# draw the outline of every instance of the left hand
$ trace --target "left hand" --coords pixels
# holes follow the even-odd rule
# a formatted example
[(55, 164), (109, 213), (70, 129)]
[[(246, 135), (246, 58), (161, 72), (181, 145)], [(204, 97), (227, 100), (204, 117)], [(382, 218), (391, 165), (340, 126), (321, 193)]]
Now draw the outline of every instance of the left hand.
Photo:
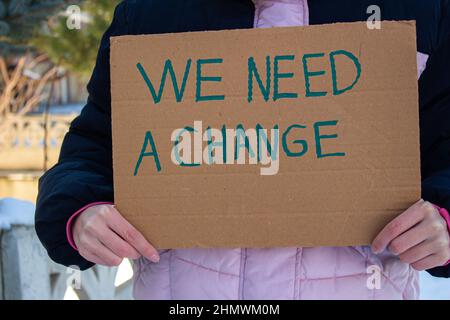
[(441, 216), (436, 208), (430, 203), (423, 200), (420, 200), (388, 224), (378, 235), (372, 243), (372, 249), (375, 253), (379, 253), (383, 251), (387, 248), (404, 262), (409, 264), (415, 269), (421, 271), (444, 265), (450, 260), (450, 237), (446, 222)]

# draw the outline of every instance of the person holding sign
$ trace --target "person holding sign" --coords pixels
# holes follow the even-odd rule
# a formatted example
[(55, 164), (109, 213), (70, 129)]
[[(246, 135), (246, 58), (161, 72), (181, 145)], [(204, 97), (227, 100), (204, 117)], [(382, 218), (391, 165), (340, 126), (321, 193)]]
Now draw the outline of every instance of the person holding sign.
[(154, 2), (140, 0), (123, 2), (117, 7), (112, 24), (103, 37), (95, 69), (89, 84), (89, 100), (81, 115), (74, 121), (65, 139), (58, 164), (41, 178), (36, 215), (36, 231), (52, 259), (67, 266), (75, 265), (84, 270), (96, 264), (116, 266), (125, 258), (134, 259), (135, 295), (137, 299), (412, 299), (418, 298), (417, 270), (426, 270), (436, 277), (450, 277), (450, 215), (450, 133), (449, 129), (450, 109), (450, 62), (450, 5), (448, 1), (433, 0), (423, 4), (421, 0), (377, 1), (384, 20), (417, 20), (422, 162), (422, 195), (425, 200), (420, 200), (387, 225), (373, 241), (372, 246), (346, 247), (253, 249), (249, 248), (156, 250), (135, 227), (126, 220), (114, 206), (111, 135), (110, 56), (109, 37), (130, 34), (151, 34), (191, 31), (273, 27), (357, 21), (364, 17), (370, 18), (366, 12), (372, 1), (360, 0), (335, 1), (331, 0), (285, 0), (281, 1), (251, 0), (168, 1)]

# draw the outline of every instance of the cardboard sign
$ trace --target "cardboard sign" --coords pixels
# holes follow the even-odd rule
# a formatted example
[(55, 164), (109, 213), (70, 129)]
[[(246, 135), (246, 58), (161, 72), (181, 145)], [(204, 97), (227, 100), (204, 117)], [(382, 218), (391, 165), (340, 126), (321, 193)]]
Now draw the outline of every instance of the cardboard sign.
[(381, 30), (369, 30), (365, 23), (338, 24), (318, 26), (115, 37), (111, 39), (112, 120), (115, 201), (119, 211), (158, 248), (221, 247), (339, 246), (368, 244), (387, 223), (420, 198), (419, 131), (415, 22), (383, 22)]

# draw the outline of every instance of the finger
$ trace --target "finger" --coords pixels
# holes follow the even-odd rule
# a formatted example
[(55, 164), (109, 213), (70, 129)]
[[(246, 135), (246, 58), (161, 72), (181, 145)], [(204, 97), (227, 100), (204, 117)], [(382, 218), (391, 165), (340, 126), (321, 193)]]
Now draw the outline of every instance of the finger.
[(108, 226), (113, 230), (129, 244), (135, 248), (140, 254), (151, 261), (156, 263), (159, 262), (160, 258), (156, 249), (144, 238), (142, 234), (129, 223), (126, 219), (122, 217), (118, 211), (114, 209), (113, 213), (107, 221)]
[(88, 252), (96, 256), (101, 259), (105, 263), (101, 263), (102, 265), (113, 266), (119, 266), (123, 259), (115, 254), (98, 240), (94, 238), (89, 238), (91, 239), (85, 241), (81, 240), (83, 243), (83, 249)]
[(406, 263), (411, 264), (412, 264), (421, 260), (427, 257), (436, 253), (437, 251), (436, 246), (436, 242), (431, 240), (427, 240), (411, 248), (403, 253), (399, 255), (400, 260)]
[(423, 221), (417, 225), (399, 236), (390, 242), (388, 249), (395, 255), (399, 255), (403, 253), (421, 243), (430, 238), (430, 224)]
[(397, 237), (418, 223), (423, 220), (423, 215), (420, 209), (424, 202), (422, 199), (413, 205), (388, 224), (376, 237), (372, 244), (372, 249), (375, 253), (379, 253), (385, 250), (385, 249), (390, 242)]
[(110, 249), (113, 253), (119, 257), (124, 258), (137, 259), (141, 256), (134, 247), (133, 247), (126, 242), (118, 235), (112, 230), (105, 226), (98, 231), (98, 240), (105, 246)]
[(105, 261), (89, 251), (85, 250), (79, 250), (80, 255), (87, 260), (95, 264), (102, 265), (106, 265), (106, 263)]
[(447, 261), (442, 256), (437, 254), (433, 254), (433, 255), (428, 256), (410, 265), (416, 270), (419, 271), (427, 270), (436, 267), (444, 265)]

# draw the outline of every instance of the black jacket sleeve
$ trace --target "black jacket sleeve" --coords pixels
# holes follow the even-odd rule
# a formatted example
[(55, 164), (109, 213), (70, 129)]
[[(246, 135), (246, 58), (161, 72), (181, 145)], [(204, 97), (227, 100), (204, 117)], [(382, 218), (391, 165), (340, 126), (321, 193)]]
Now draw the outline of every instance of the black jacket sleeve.
[[(441, 0), (441, 18), (439, 22), (439, 32), (437, 36), (437, 45), (428, 62), (427, 68), (420, 79), (419, 83), (420, 93), (420, 103), (422, 170), (422, 195), (424, 199), (446, 209), (450, 212), (450, 0)], [(450, 265), (439, 267), (427, 271), (433, 276), (450, 278)]]
[(35, 218), (35, 227), (39, 238), (48, 252), (49, 256), (56, 262), (68, 266), (77, 266), (83, 270), (94, 265), (82, 257), (69, 244), (66, 237), (66, 224), (71, 215), (84, 206), (91, 203), (101, 201), (113, 201), (112, 155), (111, 128), (109, 42), (111, 36), (126, 34), (128, 26), (126, 2), (122, 2), (115, 10), (113, 22), (102, 38), (95, 68), (88, 84), (89, 99), (79, 116), (74, 120), (63, 142), (58, 163), (40, 178)]

